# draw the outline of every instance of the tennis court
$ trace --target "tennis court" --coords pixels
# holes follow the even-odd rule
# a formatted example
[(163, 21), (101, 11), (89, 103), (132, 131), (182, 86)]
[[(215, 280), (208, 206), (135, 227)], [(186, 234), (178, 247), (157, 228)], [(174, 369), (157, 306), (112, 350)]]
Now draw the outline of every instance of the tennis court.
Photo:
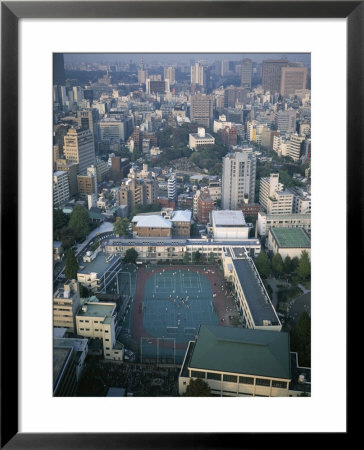
[(209, 281), (203, 274), (187, 269), (176, 269), (168, 267), (152, 273), (146, 280), (144, 291), (144, 297), (142, 305), (143, 321), (143, 327), (149, 335), (163, 338), (172, 338), (177, 343), (184, 343), (194, 338), (201, 323), (208, 324), (218, 324), (218, 318), (215, 310), (213, 292)]

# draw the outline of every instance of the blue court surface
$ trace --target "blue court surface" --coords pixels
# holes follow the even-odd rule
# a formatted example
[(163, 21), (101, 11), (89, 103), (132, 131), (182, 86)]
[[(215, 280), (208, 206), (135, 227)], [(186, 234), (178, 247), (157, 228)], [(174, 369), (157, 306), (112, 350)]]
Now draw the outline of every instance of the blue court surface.
[[(162, 269), (162, 271), (153, 273), (146, 281), (144, 292), (143, 313), (143, 326), (149, 335), (159, 339), (157, 344), (154, 339), (142, 340), (142, 350), (145, 356), (157, 351), (161, 355), (166, 352), (171, 354), (171, 350), (167, 351), (166, 347), (171, 348), (174, 344), (185, 343), (194, 338), (201, 323), (218, 325), (218, 318), (215, 311), (213, 294), (209, 280), (201, 274), (185, 269), (174, 269), (170, 270)], [(169, 347), (163, 344), (169, 342)], [(155, 348), (158, 343), (159, 349)]]

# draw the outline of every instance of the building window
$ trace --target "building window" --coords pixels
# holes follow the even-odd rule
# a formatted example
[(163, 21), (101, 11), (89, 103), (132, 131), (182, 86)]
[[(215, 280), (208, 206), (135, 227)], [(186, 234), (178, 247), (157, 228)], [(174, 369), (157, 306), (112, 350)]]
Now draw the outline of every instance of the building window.
[(110, 353), (106, 353), (106, 356), (110, 356)]
[(254, 383), (254, 378), (250, 377), (248, 377), (240, 376), (239, 379), (239, 383), (246, 384), (248, 384), (253, 385)]
[(256, 385), (265, 386), (270, 386), (270, 381), (269, 379), (265, 379), (257, 378), (256, 381)]
[(216, 380), (221, 381), (221, 374), (215, 373), (207, 372), (207, 379)]
[(105, 341), (109, 341), (109, 339), (105, 339)]
[(105, 333), (109, 333), (109, 330), (105, 330)]
[(86, 328), (86, 331), (90, 331), (90, 329), (88, 328)]
[(191, 371), (191, 377), (201, 378), (205, 378), (205, 372), (195, 371)]
[(80, 330), (84, 331), (84, 328), (80, 328)]
[(281, 388), (286, 389), (287, 387), (287, 382), (272, 380), (272, 387), (279, 388)]
[(106, 347), (106, 350), (110, 350), (110, 347)]
[(237, 381), (237, 376), (233, 375), (229, 375), (225, 374), (223, 376), (223, 381), (228, 382), (232, 382), (236, 383)]

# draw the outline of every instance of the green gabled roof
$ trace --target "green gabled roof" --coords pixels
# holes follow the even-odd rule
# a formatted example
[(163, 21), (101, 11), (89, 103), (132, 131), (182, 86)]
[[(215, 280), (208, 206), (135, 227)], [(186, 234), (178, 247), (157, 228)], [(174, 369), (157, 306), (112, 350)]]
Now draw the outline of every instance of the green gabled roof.
[(302, 228), (278, 228), (272, 227), (271, 231), (275, 238), (280, 248), (311, 248), (311, 243), (310, 238), (306, 231)]
[(290, 379), (290, 359), (289, 336), (286, 332), (269, 331), (230, 327), (201, 325), (189, 366), (192, 369), (200, 369), (243, 374)]

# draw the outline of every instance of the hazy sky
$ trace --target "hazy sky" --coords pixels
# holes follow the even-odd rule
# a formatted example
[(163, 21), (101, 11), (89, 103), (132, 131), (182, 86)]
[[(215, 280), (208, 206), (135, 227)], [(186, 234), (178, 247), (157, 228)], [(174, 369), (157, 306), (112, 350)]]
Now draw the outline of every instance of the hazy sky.
[(131, 61), (138, 65), (143, 57), (145, 63), (161, 62), (162, 63), (184, 63), (189, 64), (191, 59), (197, 60), (207, 60), (210, 64), (217, 60), (240, 60), (244, 57), (248, 57), (257, 62), (261, 62), (262, 60), (271, 58), (275, 59), (279, 59), (283, 57), (291, 61), (300, 61), (307, 65), (310, 64), (310, 53), (222, 53), (181, 53), (177, 54), (165, 53), (127, 53), (115, 54), (109, 53), (97, 54), (93, 53), (79, 54), (64, 53), (64, 57), (65, 63), (77, 63), (81, 62), (96, 63), (127, 63)]

